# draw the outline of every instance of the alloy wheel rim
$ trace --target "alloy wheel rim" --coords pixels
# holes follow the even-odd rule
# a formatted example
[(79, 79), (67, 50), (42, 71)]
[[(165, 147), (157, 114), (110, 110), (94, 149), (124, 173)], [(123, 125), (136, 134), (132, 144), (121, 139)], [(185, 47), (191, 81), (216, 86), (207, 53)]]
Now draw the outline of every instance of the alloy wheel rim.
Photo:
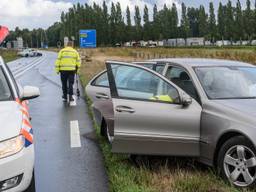
[(227, 151), (225, 155), (223, 165), (224, 163), (224, 170), (226, 175), (230, 182), (237, 186), (242, 187), (246, 187), (253, 183), (255, 181), (256, 177), (256, 157), (253, 151), (247, 147), (243, 145), (237, 145), (232, 147)]

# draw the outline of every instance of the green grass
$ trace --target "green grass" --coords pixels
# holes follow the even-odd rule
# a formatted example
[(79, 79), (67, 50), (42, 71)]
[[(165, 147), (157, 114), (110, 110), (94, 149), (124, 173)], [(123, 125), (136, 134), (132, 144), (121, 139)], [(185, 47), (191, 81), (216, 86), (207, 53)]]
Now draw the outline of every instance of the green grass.
[[(109, 179), (109, 191), (112, 192), (237, 192), (239, 191), (222, 180), (213, 170), (208, 167), (196, 162), (194, 159), (188, 158), (154, 157), (140, 156), (136, 159), (136, 163), (130, 159), (130, 157), (126, 155), (116, 154), (111, 153), (111, 148), (105, 139), (100, 134), (100, 129), (94, 121), (94, 126), (96, 131), (96, 135), (104, 157), (105, 165)], [(124, 49), (102, 48), (90, 52), (90, 54), (94, 57), (92, 62), (87, 63), (83, 63), (81, 73), (81, 80), (84, 86), (86, 85), (93, 75), (105, 68), (104, 62), (97, 59), (97, 55), (102, 56), (103, 55), (107, 57), (117, 56), (126, 60), (129, 56), (131, 60), (136, 59), (134, 52), (142, 51), (144, 55), (154, 53), (158, 54), (173, 55), (179, 57), (205, 57), (216, 58), (233, 59), (250, 62), (251, 63), (256, 63), (256, 50), (250, 49), (244, 49), (240, 50), (234, 49), (203, 49), (166, 49), (162, 48), (158, 49)], [(88, 98), (87, 101), (90, 115), (93, 119), (91, 108), (91, 102)]]
[(6, 63), (14, 60), (18, 58), (17, 53), (17, 51), (13, 50), (6, 50), (0, 49), (0, 57), (1, 55)]

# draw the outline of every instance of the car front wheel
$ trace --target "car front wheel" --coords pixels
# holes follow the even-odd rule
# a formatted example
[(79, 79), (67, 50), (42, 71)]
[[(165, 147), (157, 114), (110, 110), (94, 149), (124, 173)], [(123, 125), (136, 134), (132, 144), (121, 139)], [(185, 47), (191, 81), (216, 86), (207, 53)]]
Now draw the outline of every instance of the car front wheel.
[(246, 138), (242, 136), (239, 136), (232, 138), (225, 142), (221, 148), (219, 153), (218, 160), (218, 170), (221, 176), (232, 184), (237, 187), (251, 187), (255, 185), (256, 175), (256, 152), (255, 148), (251, 142)]
[(109, 129), (107, 123), (105, 123), (104, 126), (104, 135), (107, 140), (109, 144), (112, 144), (114, 137), (110, 135)]

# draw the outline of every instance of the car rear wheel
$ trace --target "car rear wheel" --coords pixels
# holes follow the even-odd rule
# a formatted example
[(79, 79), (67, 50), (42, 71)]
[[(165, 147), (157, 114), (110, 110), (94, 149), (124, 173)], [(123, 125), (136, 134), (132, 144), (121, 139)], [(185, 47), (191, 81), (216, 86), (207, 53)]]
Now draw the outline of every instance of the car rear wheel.
[(219, 153), (218, 160), (218, 170), (221, 176), (232, 184), (237, 187), (250, 187), (255, 186), (256, 174), (256, 152), (255, 148), (251, 142), (246, 138), (242, 136), (239, 136), (232, 138), (225, 142), (221, 148)]

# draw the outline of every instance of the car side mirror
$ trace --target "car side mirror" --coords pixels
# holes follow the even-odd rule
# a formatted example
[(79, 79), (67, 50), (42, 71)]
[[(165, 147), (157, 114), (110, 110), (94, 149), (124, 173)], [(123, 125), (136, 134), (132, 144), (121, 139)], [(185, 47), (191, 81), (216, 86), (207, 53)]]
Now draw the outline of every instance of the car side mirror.
[(186, 107), (190, 105), (191, 103), (192, 105), (192, 98), (188, 95), (185, 93), (182, 94), (181, 102), (184, 107)]
[(22, 91), (21, 98), (20, 97), (21, 101), (33, 99), (38, 97), (39, 95), (40, 97), (40, 92), (39, 88), (30, 86), (25, 86)]

